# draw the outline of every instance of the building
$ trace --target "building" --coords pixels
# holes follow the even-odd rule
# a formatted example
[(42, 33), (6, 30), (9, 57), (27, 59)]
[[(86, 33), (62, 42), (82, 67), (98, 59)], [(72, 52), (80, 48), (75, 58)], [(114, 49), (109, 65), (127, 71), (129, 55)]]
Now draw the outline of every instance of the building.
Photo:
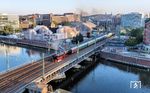
[(3, 30), (5, 26), (10, 25), (12, 26), (14, 30), (19, 28), (19, 16), (17, 15), (1, 14), (0, 15), (0, 30)]
[(148, 20), (145, 20), (145, 24), (144, 37), (144, 44), (149, 45), (150, 45), (150, 19), (146, 19)]
[(67, 21), (67, 19), (68, 18), (64, 17), (64, 15), (52, 15), (51, 18), (52, 21), (51, 26), (53, 28), (58, 27), (58, 25), (62, 23)]
[(37, 25), (43, 25), (49, 27), (51, 26), (51, 14), (30, 14), (32, 15), (27, 15), (21, 16), (19, 17), (20, 23), (20, 28), (25, 29), (23, 28), (28, 28), (33, 26), (34, 27)]
[(79, 14), (71, 13), (65, 13), (62, 15), (52, 15), (51, 18), (52, 22), (51, 20), (52, 24), (51, 22), (51, 28), (59, 27), (57, 26), (60, 25), (66, 22), (79, 22), (80, 20), (80, 15)]
[(118, 27), (116, 26), (121, 25), (121, 14), (116, 14), (118, 15), (114, 15), (113, 19), (114, 23), (113, 21), (115, 27)]
[(71, 13), (64, 13), (65, 18), (66, 16), (66, 21), (69, 22), (79, 22), (80, 20), (80, 15), (79, 14)]
[(35, 18), (36, 22), (36, 25), (43, 25), (49, 27), (51, 26), (51, 15), (53, 14), (36, 14), (36, 20)]
[(34, 14), (30, 14), (32, 15), (27, 15), (19, 16), (19, 25), (21, 29), (26, 29), (30, 27), (34, 27), (36, 24), (36, 15)]
[(145, 20), (145, 26), (143, 40), (143, 44), (144, 42), (143, 46), (143, 50), (146, 52), (150, 53), (150, 18), (149, 18)]
[(128, 13), (130, 14), (125, 14), (121, 16), (121, 26), (125, 28), (129, 28), (133, 29), (137, 28), (142, 27), (142, 14), (136, 13)]
[(97, 27), (99, 30), (100, 31), (111, 31), (113, 26), (113, 15), (111, 14), (97, 14), (95, 15), (87, 16), (81, 19), (83, 20), (86, 21), (84, 20), (89, 21), (97, 25)]

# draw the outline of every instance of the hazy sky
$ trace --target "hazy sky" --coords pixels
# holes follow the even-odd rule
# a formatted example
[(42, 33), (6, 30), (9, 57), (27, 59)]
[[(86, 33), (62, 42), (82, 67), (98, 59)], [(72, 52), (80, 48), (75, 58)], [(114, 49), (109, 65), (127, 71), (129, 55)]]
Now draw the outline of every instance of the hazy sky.
[(55, 13), (72, 12), (76, 12), (77, 10), (81, 10), (81, 9), (85, 11), (91, 12), (95, 12), (106, 13), (104, 12), (113, 13), (119, 13), (136, 12), (146, 13), (150, 12), (150, 0), (1, 0), (0, 5), (0, 13), (11, 13), (16, 14), (39, 13)]

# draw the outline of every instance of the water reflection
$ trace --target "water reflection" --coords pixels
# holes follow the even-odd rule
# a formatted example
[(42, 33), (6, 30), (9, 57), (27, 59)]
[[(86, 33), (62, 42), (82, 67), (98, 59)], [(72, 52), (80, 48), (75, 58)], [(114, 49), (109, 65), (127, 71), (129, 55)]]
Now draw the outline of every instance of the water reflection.
[(4, 56), (4, 53), (6, 56), (6, 52), (10, 55), (14, 55), (12, 56), (16, 55), (19, 55), (21, 50), (19, 47), (11, 46), (7, 46), (3, 44), (1, 44), (0, 47), (0, 56)]
[(143, 86), (148, 87), (150, 88), (150, 71), (149, 71), (146, 69), (139, 68), (131, 66), (121, 64), (115, 63), (106, 62), (104, 63), (103, 61), (103, 64), (114, 67), (122, 71), (134, 74), (139, 76), (139, 81), (141, 81)]
[(48, 52), (41, 50), (36, 50), (25, 48), (18, 47), (14, 46), (4, 45), (5, 44), (0, 44), (0, 73), (3, 72), (7, 71), (11, 69), (13, 69), (19, 66), (21, 66), (25, 64), (29, 63), (33, 61), (38, 60), (42, 58), (42, 53), (45, 53), (45, 56), (51, 53), (49, 52)]
[[(125, 65), (120, 64), (116, 63), (114, 63), (107, 61), (101, 61), (101, 63), (85, 77), (74, 85), (71, 89), (70, 91), (74, 93), (150, 93), (150, 72), (145, 69), (142, 69)], [(141, 81), (142, 85), (142, 88), (140, 89), (131, 89), (130, 86), (130, 81)]]
[(31, 56), (37, 55), (41, 55), (43, 53), (40, 53), (40, 52), (29, 49), (27, 49), (26, 52), (28, 55), (28, 56), (32, 57)]

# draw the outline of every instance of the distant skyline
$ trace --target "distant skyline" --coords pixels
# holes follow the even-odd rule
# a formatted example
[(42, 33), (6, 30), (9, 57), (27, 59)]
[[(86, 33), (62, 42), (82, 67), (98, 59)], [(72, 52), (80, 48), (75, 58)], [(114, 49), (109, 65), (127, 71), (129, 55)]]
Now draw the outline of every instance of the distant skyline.
[(17, 14), (24, 14), (41, 13), (52, 13), (61, 14), (67, 12), (78, 12), (81, 10), (91, 13), (103, 13), (107, 12), (108, 13), (116, 13), (114, 14), (121, 13), (137, 12), (144, 13), (149, 13), (150, 11), (150, 0), (2, 0), (0, 4), (0, 13), (4, 13)]

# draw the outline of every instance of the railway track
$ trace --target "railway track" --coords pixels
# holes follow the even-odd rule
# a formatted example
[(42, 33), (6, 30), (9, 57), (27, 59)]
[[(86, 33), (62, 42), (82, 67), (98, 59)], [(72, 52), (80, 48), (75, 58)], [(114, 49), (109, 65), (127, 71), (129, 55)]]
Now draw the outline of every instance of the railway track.
[[(32, 73), (27, 74), (29, 75), (24, 74), (24, 75), (15, 79), (15, 81), (16, 79), (18, 83), (14, 84), (15, 83), (11, 82), (7, 85), (5, 85), (5, 87), (2, 88), (5, 89), (7, 88), (7, 90), (3, 92), (8, 93), (12, 93), (16, 91), (19, 85), (20, 86), (22, 85), (23, 86), (22, 84), (26, 85), (27, 84), (34, 80), (35, 79), (41, 76), (42, 76), (42, 67), (39, 68), (37, 68), (33, 71), (32, 72)], [(53, 63), (51, 64), (47, 64), (45, 68), (45, 73), (46, 73), (55, 68), (56, 67), (58, 66), (56, 65), (60, 63)], [(19, 83), (21, 82), (21, 85)], [(9, 88), (10, 87), (12, 88)]]
[[(1, 83), (0, 81), (0, 93), (15, 93), (15, 91), (22, 87), (26, 86), (28, 84), (34, 80), (42, 76), (42, 61), (38, 62), (34, 64), (31, 64), (24, 67), (26, 68), (21, 68), (17, 70), (14, 71), (14, 72), (6, 74), (2, 77), (0, 79)], [(49, 63), (51, 62), (47, 61), (49, 58), (46, 58), (45, 61), (45, 73), (49, 73), (48, 72), (53, 70), (55, 68), (65, 63), (76, 56), (77, 55), (76, 53), (71, 55), (70, 55), (63, 60), (64, 61), (53, 63), (55, 62)], [(81, 51), (80, 50), (80, 55), (82, 55), (82, 53), (83, 53), (94, 47), (95, 46), (92, 46), (88, 47), (88, 48)], [(97, 43), (99, 44), (103, 43), (101, 42), (102, 43)]]
[[(22, 71), (27, 70), (25, 69), (29, 69), (35, 66), (41, 62), (43, 61), (39, 60), (38, 62), (34, 62), (26, 65), (24, 67), (20, 67), (20, 68), (14, 70), (7, 73), (1, 74), (0, 77), (0, 82), (1, 82), (7, 78), (7, 77), (11, 77), (17, 74)], [(48, 61), (49, 57), (48, 57), (44, 59), (46, 60), (44, 61)]]

